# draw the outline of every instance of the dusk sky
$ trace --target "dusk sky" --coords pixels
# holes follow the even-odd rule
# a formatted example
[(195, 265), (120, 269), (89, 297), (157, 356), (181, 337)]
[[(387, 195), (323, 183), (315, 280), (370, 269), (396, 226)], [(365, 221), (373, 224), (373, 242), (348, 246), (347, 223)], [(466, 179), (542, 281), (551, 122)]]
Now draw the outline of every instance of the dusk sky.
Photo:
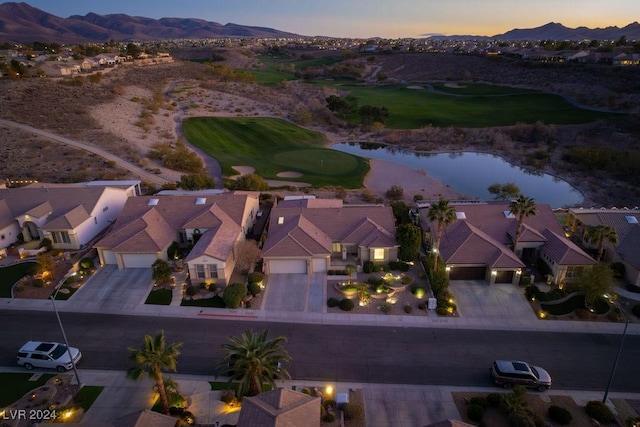
[(119, 0), (99, 1), (77, 0), (27, 0), (28, 4), (58, 16), (84, 15), (90, 12), (101, 14), (123, 13), (128, 15), (155, 18), (170, 17), (199, 18), (224, 24), (231, 22), (236, 24), (268, 27), (303, 35), (319, 35), (339, 37), (420, 37), (425, 34), (447, 34), (495, 35), (517, 28), (534, 28), (553, 21), (569, 27), (587, 26), (591, 28), (611, 26), (621, 27), (640, 19), (640, 0), (315, 0)]

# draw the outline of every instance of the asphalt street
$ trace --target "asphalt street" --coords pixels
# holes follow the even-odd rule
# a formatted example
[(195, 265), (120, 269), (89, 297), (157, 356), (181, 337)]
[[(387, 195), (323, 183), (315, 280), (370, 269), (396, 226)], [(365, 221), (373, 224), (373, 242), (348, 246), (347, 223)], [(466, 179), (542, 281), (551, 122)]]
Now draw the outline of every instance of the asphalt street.
[[(179, 318), (73, 313), (61, 313), (70, 345), (80, 347), (84, 356), (79, 367), (86, 369), (126, 370), (129, 366), (127, 347), (140, 345), (144, 334), (152, 334), (161, 329), (165, 330), (168, 342), (184, 342), (177, 371), (182, 374), (213, 375), (215, 364), (224, 356), (220, 346), (230, 335), (238, 335), (243, 329), (270, 330), (270, 336), (283, 335), (288, 338), (287, 349), (294, 360), (288, 368), (294, 378), (301, 380), (315, 380), (462, 386), (491, 386), (488, 371), (490, 363), (497, 358), (523, 359), (546, 368), (554, 377), (554, 388), (581, 390), (603, 390), (606, 386), (622, 336), (599, 333), (571, 333), (364, 326), (316, 325), (308, 324), (249, 322), (234, 320)], [(0, 336), (0, 365), (15, 366), (15, 351), (27, 340), (63, 340), (54, 314), (50, 312), (0, 310), (0, 321), (6, 328)], [(640, 357), (640, 336), (628, 335), (625, 342), (611, 390), (622, 392), (640, 392), (640, 385), (637, 380), (637, 361)]]

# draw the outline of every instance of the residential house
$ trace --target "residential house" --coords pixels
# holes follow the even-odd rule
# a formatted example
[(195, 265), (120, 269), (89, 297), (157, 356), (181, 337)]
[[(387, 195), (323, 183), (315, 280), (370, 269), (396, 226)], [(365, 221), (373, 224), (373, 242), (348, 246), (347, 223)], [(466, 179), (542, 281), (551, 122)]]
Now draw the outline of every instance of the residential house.
[(342, 200), (336, 199), (301, 199), (281, 201), (271, 212), (267, 238), (263, 248), (263, 257), (266, 274), (283, 273), (305, 273), (324, 272), (333, 268), (342, 268), (347, 264), (361, 265), (365, 261), (384, 263), (397, 260), (398, 246), (395, 236), (395, 223), (392, 208), (380, 205), (343, 205)]
[(111, 186), (106, 182), (102, 185), (72, 184), (50, 184), (38, 183), (25, 187), (0, 189), (0, 248), (5, 248), (21, 239), (27, 242), (47, 238), (51, 240), (54, 248), (66, 250), (77, 250), (87, 244), (115, 221), (131, 192), (126, 186)]
[[(518, 220), (509, 210), (509, 202), (463, 203), (451, 203), (456, 211), (456, 220), (444, 229), (439, 248), (439, 252), (450, 280), (483, 280), (490, 284), (495, 283), (519, 283), (520, 278), (528, 265), (534, 265), (542, 258), (551, 271), (547, 278), (550, 283), (559, 284), (573, 279), (586, 267), (595, 264), (594, 260), (566, 237), (550, 206), (545, 204), (537, 204), (537, 214), (524, 219), (517, 246), (513, 247)], [(427, 218), (429, 203), (419, 205), (424, 229), (428, 231), (426, 237), (435, 251), (436, 224), (429, 222)]]
[(315, 397), (285, 388), (277, 388), (277, 389), (262, 393), (252, 397), (244, 397), (237, 424), (238, 427), (250, 427), (259, 426), (263, 427), (320, 426), (321, 416), (321, 397)]
[(603, 260), (611, 262), (622, 262), (625, 267), (625, 278), (631, 285), (640, 286), (640, 209), (636, 208), (632, 209), (569, 209), (566, 224), (570, 233), (580, 244), (595, 249), (599, 243), (585, 240), (585, 234), (589, 227), (602, 225), (614, 228), (618, 236), (618, 243), (615, 245), (605, 240), (604, 247)]
[(110, 234), (95, 244), (101, 264), (116, 264), (119, 269), (130, 268), (149, 268), (157, 258), (168, 260), (167, 249), (175, 241), (183, 248), (189, 251), (185, 259), (189, 270), (192, 283), (216, 282), (222, 284), (228, 283), (235, 263), (234, 247), (236, 242), (243, 240), (254, 222), (259, 206), (257, 193), (243, 192), (201, 195), (196, 192), (195, 194), (142, 196), (128, 200)]

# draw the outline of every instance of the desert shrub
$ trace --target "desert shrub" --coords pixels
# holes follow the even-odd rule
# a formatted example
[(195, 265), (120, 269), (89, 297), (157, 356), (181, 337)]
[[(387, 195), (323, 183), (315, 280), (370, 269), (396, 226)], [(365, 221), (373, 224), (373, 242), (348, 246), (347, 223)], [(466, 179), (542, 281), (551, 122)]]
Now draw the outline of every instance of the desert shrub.
[(412, 312), (413, 308), (412, 306), (407, 304), (407, 305), (404, 306), (404, 309), (405, 313), (410, 314)]
[(253, 272), (248, 275), (248, 282), (251, 283), (259, 283), (263, 281), (264, 280), (264, 276), (262, 273), (258, 272)]
[(418, 286), (413, 286), (411, 289), (411, 293), (417, 298), (423, 298), (426, 294), (426, 289), (424, 286), (416, 285)]
[(33, 280), (33, 285), (38, 288), (40, 288), (44, 287), (44, 281), (41, 279), (37, 279)]
[(322, 406), (324, 406), (326, 408), (330, 407), (335, 408), (336, 406), (336, 401), (332, 399), (327, 399), (323, 401)]
[(437, 315), (444, 316), (448, 315), (446, 307), (437, 307), (436, 310)]
[(329, 298), (327, 302), (327, 306), (331, 308), (339, 306), (340, 301), (338, 299), (334, 298)]
[(223, 403), (229, 404), (235, 400), (235, 391), (233, 390), (222, 390), (221, 392), (220, 401), (225, 402)]
[(395, 200), (401, 200), (404, 194), (404, 190), (401, 186), (393, 185), (386, 191), (385, 195), (388, 199)]
[(15, 291), (18, 292), (23, 292), (25, 290), (25, 286), (22, 284), (20, 284), (15, 286)]
[(254, 282), (250, 282), (248, 286), (248, 291), (251, 295), (255, 297), (256, 295), (260, 294), (261, 290), (261, 288), (259, 284)]
[(52, 246), (52, 241), (48, 238), (43, 238), (40, 242), (38, 248), (43, 248), (44, 246), (47, 250), (47, 251), (51, 250)]
[(365, 261), (363, 264), (363, 272), (366, 273), (372, 273), (374, 270), (374, 263), (370, 261)]
[(412, 282), (412, 278), (408, 276), (403, 276), (401, 279), (401, 283), (404, 285), (406, 285)]
[(306, 387), (302, 389), (301, 390), (300, 392), (307, 395), (311, 395), (311, 389)]
[(484, 409), (481, 405), (475, 404), (470, 404), (467, 409), (467, 415), (470, 420), (476, 422), (481, 422), (484, 414)]
[(592, 418), (601, 423), (610, 423), (614, 422), (615, 418), (613, 414), (607, 405), (600, 401), (589, 401), (585, 407), (585, 412)]
[(421, 310), (426, 310), (427, 306), (426, 307), (426, 303), (422, 302), (418, 304), (418, 309)]
[(499, 407), (502, 400), (502, 395), (498, 393), (491, 393), (486, 396), (486, 399), (488, 406), (497, 408)]
[(379, 286), (384, 284), (384, 279), (374, 276), (369, 276), (367, 279), (367, 283), (368, 283), (375, 287), (375, 286)]
[(323, 417), (322, 418), (323, 421), (328, 423), (332, 423), (336, 420), (336, 416), (335, 413), (327, 411)]
[(346, 298), (339, 301), (339, 308), (344, 311), (349, 311), (353, 310), (354, 306), (354, 304), (352, 300)]
[(363, 407), (359, 404), (351, 403), (344, 403), (341, 408), (342, 411), (346, 420), (351, 420), (362, 419), (364, 415), (364, 411)]
[(187, 287), (185, 293), (189, 296), (193, 296), (198, 292), (197, 287), (191, 285)]
[(478, 405), (485, 409), (488, 407), (488, 402), (486, 397), (484, 396), (473, 396), (469, 401), (469, 405)]
[(415, 194), (413, 198), (414, 202), (420, 201), (424, 200), (424, 196), (420, 194)]
[(232, 283), (224, 290), (223, 297), (224, 302), (227, 308), (237, 308), (240, 306), (241, 302), (246, 296), (248, 291), (247, 286), (241, 283)]
[(551, 420), (561, 425), (568, 425), (572, 420), (572, 416), (570, 412), (565, 408), (553, 405), (548, 408), (548, 414)]
[(81, 270), (89, 270), (94, 268), (94, 262), (93, 258), (87, 257), (80, 259), (79, 266)]
[(636, 304), (632, 309), (632, 313), (638, 318), (640, 318), (640, 304)]
[(528, 300), (532, 300), (533, 298), (537, 299), (539, 294), (541, 294), (541, 292), (536, 285), (530, 285), (525, 288), (525, 295)]
[(537, 426), (531, 414), (527, 412), (523, 411), (516, 411), (508, 414), (508, 420), (511, 427), (537, 427)]
[(380, 307), (380, 311), (385, 314), (389, 314), (391, 312), (392, 306), (391, 304), (387, 302), (383, 302)]
[(522, 275), (524, 276), (521, 276), (519, 284), (522, 286), (529, 286), (531, 283), (531, 276), (527, 275)]

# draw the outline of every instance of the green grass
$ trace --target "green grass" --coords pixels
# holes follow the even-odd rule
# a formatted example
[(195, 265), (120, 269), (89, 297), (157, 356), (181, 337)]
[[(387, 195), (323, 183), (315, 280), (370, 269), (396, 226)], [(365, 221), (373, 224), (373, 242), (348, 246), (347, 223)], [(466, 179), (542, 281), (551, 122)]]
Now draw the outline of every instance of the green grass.
[(28, 273), (30, 269), (34, 267), (37, 264), (34, 262), (27, 262), (0, 268), (0, 298), (11, 298), (11, 290), (14, 284)]
[(295, 75), (292, 73), (274, 70), (272, 69), (245, 69), (244, 71), (249, 73), (255, 78), (255, 82), (266, 86), (273, 86), (281, 83), (285, 81), (294, 80), (296, 79)]
[[(242, 118), (202, 117), (200, 118), (187, 118), (183, 124), (183, 130), (189, 141), (217, 159), (221, 163), (224, 175), (236, 175), (233, 165), (254, 167), (257, 174), (267, 179), (280, 179), (291, 181), (307, 182), (317, 187), (324, 186), (341, 186), (347, 188), (361, 188), (365, 176), (369, 169), (369, 165), (366, 159), (329, 149), (324, 147), (325, 140), (321, 134), (300, 127), (280, 119), (268, 118)], [(277, 173), (284, 171), (295, 171), (304, 175), (299, 178), (278, 178)]]
[(37, 381), (28, 381), (35, 374), (31, 373), (0, 373), (0, 382), (3, 386), (0, 389), (0, 407), (5, 407), (10, 405), (25, 395), (25, 394), (34, 389), (44, 385), (47, 381), (56, 375), (50, 374), (43, 374)]
[(145, 304), (156, 305), (170, 305), (172, 298), (172, 290), (168, 289), (158, 289), (150, 292), (148, 297), (145, 302)]
[(79, 392), (74, 396), (73, 400), (74, 404), (83, 408), (86, 413), (89, 409), (98, 397), (104, 388), (103, 386), (83, 386)]
[[(392, 85), (379, 87), (350, 85), (327, 81), (314, 81), (319, 85), (331, 85), (341, 90), (346, 91), (357, 99), (360, 106), (365, 105), (385, 106), (389, 109), (390, 117), (386, 124), (388, 128), (406, 129), (419, 128), (430, 125), (442, 127), (488, 127), (512, 125), (518, 123), (533, 123), (540, 121), (549, 124), (574, 124), (591, 122), (601, 118), (612, 117), (611, 114), (582, 109), (573, 106), (560, 96), (537, 92), (514, 94), (508, 94), (515, 89), (486, 85), (475, 85), (471, 88), (466, 89), (468, 94), (476, 91), (476, 95), (454, 96), (430, 92), (426, 90), (409, 89), (403, 85)], [(357, 113), (348, 118), (356, 123), (358, 119)]]
[(343, 58), (327, 56), (316, 58), (294, 60), (292, 57), (284, 53), (269, 53), (258, 56), (263, 65), (264, 63), (264, 68), (258, 69), (245, 69), (241, 70), (253, 75), (257, 83), (264, 85), (271, 86), (287, 81), (297, 79), (295, 72), (279, 70), (277, 66), (293, 64), (293, 70), (300, 72), (309, 67), (320, 67), (333, 64), (342, 61)]
[[(579, 294), (581, 295), (576, 295), (559, 304), (552, 304), (540, 302), (541, 308), (552, 315), (563, 315), (571, 313), (578, 309), (585, 309), (585, 294)], [(595, 314), (606, 314), (610, 308), (608, 303), (603, 298), (599, 298), (595, 300), (594, 309)]]
[(456, 84), (461, 87), (454, 88), (446, 86), (447, 83), (436, 83), (432, 84), (433, 88), (436, 90), (452, 94), (460, 95), (475, 96), (479, 95), (486, 96), (496, 96), (529, 93), (534, 93), (539, 92), (531, 89), (508, 87), (510, 86), (501, 86), (486, 84), (469, 83), (465, 82), (460, 82)]
[(215, 297), (190, 300), (184, 300), (181, 302), (181, 306), (189, 306), (204, 307), (225, 308), (226, 306), (221, 296), (213, 296)]

